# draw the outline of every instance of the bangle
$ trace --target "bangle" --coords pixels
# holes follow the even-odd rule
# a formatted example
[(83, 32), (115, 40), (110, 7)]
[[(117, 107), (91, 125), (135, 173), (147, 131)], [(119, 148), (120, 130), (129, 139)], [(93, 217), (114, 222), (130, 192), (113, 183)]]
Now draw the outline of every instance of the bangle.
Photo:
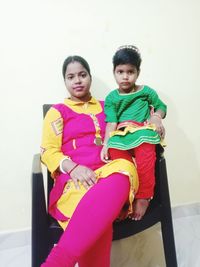
[(157, 113), (154, 113), (150, 116), (156, 116), (160, 118), (161, 119), (162, 119), (161, 115)]
[(66, 157), (64, 158), (60, 161), (60, 163), (59, 168), (62, 173), (67, 174), (66, 170), (65, 172), (64, 169), (62, 167), (63, 161), (67, 160), (71, 160), (71, 158), (70, 157)]
[(80, 165), (77, 163), (75, 165), (68, 173), (70, 175), (73, 170)]

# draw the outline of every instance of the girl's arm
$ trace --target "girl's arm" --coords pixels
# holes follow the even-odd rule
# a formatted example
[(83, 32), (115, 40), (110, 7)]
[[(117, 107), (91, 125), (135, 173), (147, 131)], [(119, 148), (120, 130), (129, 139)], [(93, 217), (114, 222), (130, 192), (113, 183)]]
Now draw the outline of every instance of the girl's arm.
[(110, 134), (111, 132), (116, 130), (117, 126), (117, 123), (115, 122), (108, 122), (106, 126), (105, 135), (104, 141), (103, 143), (103, 147), (101, 151), (101, 159), (102, 161), (107, 163), (109, 159), (107, 144), (109, 137), (110, 139)]
[(151, 124), (155, 124), (156, 126), (156, 130), (160, 136), (162, 140), (163, 138), (164, 140), (165, 134), (165, 129), (162, 123), (162, 119), (165, 117), (166, 113), (162, 110), (161, 109), (159, 110), (159, 109), (155, 111), (157, 112), (152, 113), (149, 121)]

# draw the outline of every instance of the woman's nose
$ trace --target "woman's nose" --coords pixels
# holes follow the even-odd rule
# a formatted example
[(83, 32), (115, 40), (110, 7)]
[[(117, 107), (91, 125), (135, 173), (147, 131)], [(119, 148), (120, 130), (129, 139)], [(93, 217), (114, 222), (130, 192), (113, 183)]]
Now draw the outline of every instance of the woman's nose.
[(75, 81), (74, 79), (75, 83), (80, 83), (81, 81), (80, 77), (79, 76), (75, 76)]

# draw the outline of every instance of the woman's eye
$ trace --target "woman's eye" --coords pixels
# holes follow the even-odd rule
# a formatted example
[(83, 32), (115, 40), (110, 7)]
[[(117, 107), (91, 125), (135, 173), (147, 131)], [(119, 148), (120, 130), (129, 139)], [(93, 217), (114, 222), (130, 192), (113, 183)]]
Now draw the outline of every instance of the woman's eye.
[(86, 73), (82, 73), (81, 76), (83, 78), (84, 78), (88, 75)]

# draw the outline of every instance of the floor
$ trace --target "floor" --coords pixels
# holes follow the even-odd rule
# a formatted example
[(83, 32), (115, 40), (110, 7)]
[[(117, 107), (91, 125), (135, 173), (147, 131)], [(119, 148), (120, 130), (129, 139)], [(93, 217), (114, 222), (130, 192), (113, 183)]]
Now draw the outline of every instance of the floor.
[[(111, 262), (111, 267), (165, 267), (162, 243), (161, 240), (160, 225), (158, 224), (151, 228), (137, 235), (118, 241), (114, 241), (112, 249)], [(177, 254), (178, 266), (181, 267), (186, 267), (190, 266), (195, 267), (199, 267), (200, 265), (200, 203), (192, 204), (188, 206), (177, 207), (172, 210)], [(15, 234), (15, 240), (13, 240), (13, 234), (8, 233), (0, 234), (0, 267), (31, 267), (30, 261), (31, 257), (30, 236), (30, 230), (28, 229), (24, 232), (23, 239), (20, 232)]]

